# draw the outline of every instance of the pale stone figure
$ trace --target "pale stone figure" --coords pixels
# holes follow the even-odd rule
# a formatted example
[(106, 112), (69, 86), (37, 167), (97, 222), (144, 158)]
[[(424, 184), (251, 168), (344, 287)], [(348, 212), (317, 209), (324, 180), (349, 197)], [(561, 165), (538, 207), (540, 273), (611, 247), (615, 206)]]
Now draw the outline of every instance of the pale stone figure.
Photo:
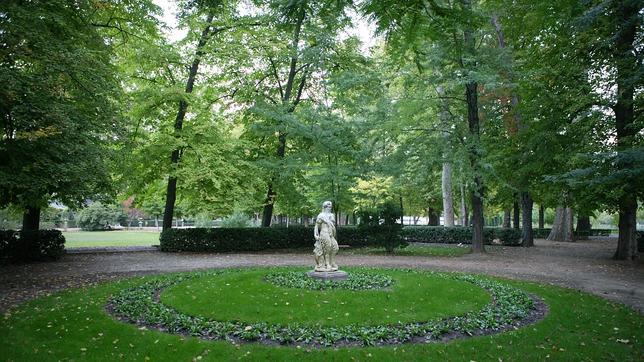
[(315, 244), (314, 248), (315, 264), (316, 262), (315, 271), (325, 272), (337, 271), (338, 267), (335, 261), (335, 257), (338, 251), (338, 244), (336, 238), (336, 233), (335, 218), (332, 212), (332, 203), (329, 201), (325, 201), (322, 206), (323, 206), (322, 212), (317, 217), (314, 229)]

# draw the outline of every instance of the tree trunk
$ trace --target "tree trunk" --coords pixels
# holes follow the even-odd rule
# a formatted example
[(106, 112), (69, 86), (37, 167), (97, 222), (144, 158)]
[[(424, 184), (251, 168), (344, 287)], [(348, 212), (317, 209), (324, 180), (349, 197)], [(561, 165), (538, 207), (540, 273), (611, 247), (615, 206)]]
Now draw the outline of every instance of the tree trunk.
[(573, 228), (573, 218), (572, 209), (568, 207), (557, 207), (556, 212), (551, 231), (546, 240), (557, 241), (570, 242), (574, 241)]
[(513, 228), (518, 230), (519, 228), (520, 230), (520, 217), (519, 204), (516, 200), (513, 205)]
[(526, 247), (530, 247), (534, 246), (534, 241), (532, 223), (532, 217), (533, 201), (529, 192), (525, 191), (521, 193), (522, 209), (522, 217), (523, 221), (522, 228), (522, 246)]
[[(196, 48), (195, 57), (190, 68), (185, 90), (186, 95), (192, 93), (201, 58), (203, 54), (203, 48), (206, 44), (210, 35), (211, 25), (215, 14), (210, 13), (207, 18), (205, 27), (202, 32)], [(163, 225), (163, 230), (171, 229), (176, 199), (177, 181), (177, 177), (171, 175), (168, 180), (166, 192), (166, 201), (164, 210)], [(174, 125), (175, 137), (179, 137), (179, 134), (182, 129), (183, 123), (188, 106), (188, 103), (184, 100), (179, 101), (178, 111), (176, 116)], [(172, 151), (171, 158), (173, 169), (178, 165), (181, 155), (181, 149), (176, 149)]]
[(26, 208), (23, 214), (22, 229), (24, 231), (34, 231), (39, 230), (39, 226), (41, 211), (41, 207), (26, 207)]
[[(290, 61), (289, 71), (285, 87), (282, 90), (278, 72), (275, 69), (275, 76), (280, 87), (280, 91), (282, 95), (282, 105), (287, 106), (287, 113), (292, 113), (300, 99), (305, 82), (306, 76), (302, 76), (295, 100), (291, 101), (293, 89), (295, 82), (295, 78), (297, 71), (298, 51), (298, 47), (303, 20), (306, 14), (303, 7), (295, 25), (291, 47), (292, 55)], [(273, 177), (269, 183), (268, 187), (267, 196), (263, 210), (262, 227), (266, 227), (270, 226), (270, 221), (272, 216), (277, 195), (274, 189), (275, 178)], [(278, 146), (276, 154), (279, 160), (284, 159), (286, 146), (286, 139), (287, 135), (283, 132), (278, 132)]]
[[(634, 125), (634, 108), (633, 101), (638, 69), (638, 61), (635, 48), (633, 44), (640, 25), (640, 19), (641, 3), (637, 1), (616, 1), (618, 30), (615, 36), (614, 56), (617, 73), (617, 101), (613, 108), (615, 114), (617, 150), (621, 152), (633, 150), (634, 144), (634, 139), (640, 128)], [(624, 180), (626, 186), (618, 202), (619, 218), (619, 232), (617, 249), (614, 255), (614, 259), (625, 260), (633, 260), (638, 258), (636, 223), (637, 201), (636, 191), (638, 186)], [(622, 171), (636, 167), (633, 161), (618, 153), (617, 168)]]
[(428, 225), (431, 226), (439, 226), (439, 220), (440, 216), (437, 211), (437, 210), (431, 207), (429, 207), (428, 210)]
[(511, 211), (510, 209), (506, 209), (505, 211), (504, 209), (504, 214), (503, 219), (502, 228), (510, 228), (511, 226)]
[(444, 226), (449, 227), (454, 226), (454, 213), (452, 191), (452, 174), (451, 165), (448, 161), (443, 163), (442, 178), (442, 194), (443, 204), (444, 222)]
[(542, 205), (540, 205), (539, 209), (538, 224), (539, 229), (544, 229), (545, 221), (544, 223), (545, 218), (544, 214), (545, 214), (544, 206)]
[(461, 183), (460, 187), (461, 195), (461, 204), (460, 208), (461, 220), (461, 225), (465, 227), (467, 227), (469, 223), (468, 216), (468, 211), (466, 203), (465, 194), (465, 189), (463, 184)]
[(578, 214), (577, 219), (576, 234), (576, 238), (580, 240), (587, 240), (590, 235), (591, 229), (590, 216), (586, 215)]

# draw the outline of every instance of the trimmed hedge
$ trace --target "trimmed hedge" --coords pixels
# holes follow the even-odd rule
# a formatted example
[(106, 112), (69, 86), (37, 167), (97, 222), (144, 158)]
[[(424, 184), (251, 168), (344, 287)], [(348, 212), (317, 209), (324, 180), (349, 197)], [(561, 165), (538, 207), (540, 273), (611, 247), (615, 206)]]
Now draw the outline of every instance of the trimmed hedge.
[(59, 259), (65, 252), (65, 238), (59, 230), (18, 231), (8, 230), (0, 230), (0, 259), (14, 261), (14, 262), (54, 260)]
[[(458, 243), (470, 244), (472, 236), (472, 229), (465, 227), (422, 226), (407, 226), (402, 229), (402, 236), (407, 240), (413, 242), (437, 243), (460, 244)], [(517, 246), (521, 245), (521, 230), (506, 228), (484, 228), (484, 232), (483, 236), (485, 244), (491, 244), (494, 239), (499, 239), (503, 245), (510, 246)]]
[[(193, 252), (224, 252), (247, 251), (308, 247), (314, 247), (313, 227), (293, 226), (292, 227), (256, 228), (214, 228), (170, 229), (162, 232), (160, 239), (160, 250), (168, 252), (188, 251)], [(470, 228), (456, 227), (409, 226), (404, 228), (385, 226), (350, 226), (338, 227), (337, 236), (339, 244), (348, 245), (352, 247), (363, 247), (368, 246), (389, 248), (394, 243), (398, 246), (406, 246), (408, 241), (459, 244), (457, 243), (470, 244), (472, 235)], [(521, 245), (521, 230), (494, 228), (484, 228), (484, 242), (490, 245), (493, 239), (500, 239), (503, 245), (510, 246), (516, 246)], [(401, 237), (397, 238), (391, 236), (394, 232)]]
[[(313, 248), (315, 242), (312, 227), (296, 226), (289, 227), (251, 228), (204, 228), (182, 229), (170, 229), (162, 232), (160, 239), (160, 250), (170, 252), (186, 251), (193, 252), (223, 252), (246, 251), (257, 251), (275, 249), (309, 247)], [(383, 233), (390, 231), (387, 227), (380, 226), (376, 227), (370, 226), (347, 226), (337, 228), (337, 237), (339, 244), (348, 245), (352, 247), (377, 246), (385, 247)]]

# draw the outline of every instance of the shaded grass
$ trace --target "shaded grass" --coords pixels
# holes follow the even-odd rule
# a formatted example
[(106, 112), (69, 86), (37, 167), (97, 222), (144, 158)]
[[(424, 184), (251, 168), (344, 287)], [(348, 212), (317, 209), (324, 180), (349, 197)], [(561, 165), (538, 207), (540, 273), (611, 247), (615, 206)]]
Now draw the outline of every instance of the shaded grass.
[(403, 248), (396, 248), (393, 253), (387, 253), (384, 249), (380, 248), (367, 247), (347, 250), (342, 252), (349, 254), (378, 255), (409, 256), (443, 257), (458, 257), (470, 253), (470, 246), (463, 247), (453, 246), (434, 246), (413, 244)]
[(301, 289), (277, 287), (262, 280), (267, 270), (253, 270), (253, 271), (195, 278), (167, 288), (161, 295), (161, 302), (189, 315), (197, 315), (219, 320), (234, 320), (252, 323), (264, 321), (273, 324), (299, 323), (342, 326), (351, 324), (378, 325), (400, 322), (424, 321), (432, 319), (464, 314), (481, 308), (491, 300), (486, 291), (470, 283), (429, 275), (422, 277), (402, 271), (391, 271), (387, 273), (396, 281), (390, 290), (365, 290), (361, 291), (339, 290), (318, 291)]
[(67, 232), (62, 232), (66, 240), (65, 248), (84, 247), (141, 246), (159, 245), (159, 232), (137, 231), (119, 231), (89, 231)]
[(568, 289), (525, 282), (509, 282), (514, 285), (539, 296), (549, 305), (550, 312), (544, 320), (517, 330), (496, 335), (436, 344), (411, 344), (383, 347), (324, 349), (302, 349), (254, 344), (235, 345), (222, 341), (213, 342), (140, 329), (136, 326), (112, 320), (104, 311), (104, 304), (109, 296), (118, 290), (142, 283), (147, 278), (136, 278), (85, 289), (73, 290), (34, 300), (5, 315), (0, 327), (0, 360), (27, 360), (42, 361), (67, 359), (84, 360), (113, 360), (117, 359), (166, 361), (189, 360), (201, 356), (203, 360), (217, 361), (246, 359), (251, 360), (318, 361), (341, 360), (468, 360), (484, 361), (513, 360), (529, 361), (538, 360), (596, 360), (639, 361), (644, 357), (643, 343), (644, 317), (636, 312), (594, 296)]

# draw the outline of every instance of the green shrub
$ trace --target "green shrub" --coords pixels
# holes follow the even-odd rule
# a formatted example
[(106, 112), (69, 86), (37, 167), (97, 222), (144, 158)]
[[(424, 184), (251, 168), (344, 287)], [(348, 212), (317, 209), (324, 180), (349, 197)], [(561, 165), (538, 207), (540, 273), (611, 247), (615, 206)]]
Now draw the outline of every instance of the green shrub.
[(22, 231), (18, 232), (10, 230), (0, 231), (0, 259), (14, 261), (32, 261), (55, 260), (60, 258), (65, 252), (64, 244), (65, 240), (61, 232), (56, 230)]
[(245, 214), (237, 211), (232, 214), (222, 219), (220, 227), (225, 228), (245, 228), (254, 226), (252, 219)]
[[(186, 251), (197, 252), (219, 252), (256, 251), (276, 249), (314, 247), (313, 227), (295, 226), (289, 227), (251, 228), (204, 228), (182, 229), (171, 229), (163, 231), (160, 238), (160, 250), (170, 252)], [(360, 227), (348, 226), (337, 228), (337, 239), (339, 244), (355, 247), (374, 246), (382, 246), (383, 242), (382, 232), (391, 231), (382, 226), (375, 227), (367, 226)]]
[(637, 236), (638, 252), (644, 252), (644, 230), (639, 230), (641, 231), (637, 231)]
[[(402, 229), (401, 236), (408, 241), (415, 242), (437, 243), (458, 244), (470, 244), (472, 236), (472, 229), (465, 227), (422, 226), (407, 226)], [(515, 229), (493, 228), (484, 228), (484, 232), (483, 236), (485, 244), (491, 244), (494, 239), (498, 238), (504, 246), (516, 246), (521, 244), (521, 231)]]
[(110, 225), (116, 224), (122, 212), (119, 208), (115, 206), (105, 205), (100, 202), (95, 202), (90, 205), (79, 212), (78, 217), (78, 224), (82, 230), (91, 231), (110, 229)]
[(402, 210), (399, 204), (391, 201), (388, 201), (375, 208), (363, 209), (358, 211), (360, 222), (357, 230), (368, 239), (364, 241), (367, 246), (383, 247), (389, 253), (393, 252), (396, 247), (406, 247), (408, 244), (401, 234), (402, 225), (397, 223), (397, 220), (402, 217)]

